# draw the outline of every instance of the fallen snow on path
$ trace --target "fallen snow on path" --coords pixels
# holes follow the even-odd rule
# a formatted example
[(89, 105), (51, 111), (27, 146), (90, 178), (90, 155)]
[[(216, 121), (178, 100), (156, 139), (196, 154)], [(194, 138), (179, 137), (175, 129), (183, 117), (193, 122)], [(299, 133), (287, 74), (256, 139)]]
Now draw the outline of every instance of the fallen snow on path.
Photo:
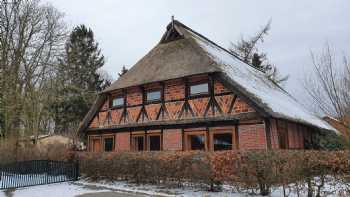
[[(153, 196), (177, 197), (204, 197), (202, 196), (209, 197), (244, 197), (253, 196), (246, 193), (237, 193), (231, 192), (232, 188), (228, 185), (223, 186), (224, 192), (213, 192), (203, 191), (199, 189), (183, 188), (167, 188), (159, 186), (153, 185), (141, 185), (131, 184), (123, 181), (107, 182), (102, 181), (97, 183), (96, 182), (80, 181), (76, 183), (88, 186), (95, 186), (116, 191), (122, 191), (130, 193), (135, 193)], [(282, 193), (276, 191), (269, 197), (280, 197)], [(259, 195), (252, 195), (255, 197), (262, 197)]]
[[(67, 182), (63, 183), (61, 183), (46, 185), (37, 186), (22, 188), (16, 189), (13, 193), (15, 197), (72, 197), (88, 193), (93, 193), (111, 191), (109, 190), (104, 189), (98, 190), (93, 190), (85, 187), (81, 185), (74, 184)], [(0, 191), (0, 197), (6, 197), (4, 191)]]

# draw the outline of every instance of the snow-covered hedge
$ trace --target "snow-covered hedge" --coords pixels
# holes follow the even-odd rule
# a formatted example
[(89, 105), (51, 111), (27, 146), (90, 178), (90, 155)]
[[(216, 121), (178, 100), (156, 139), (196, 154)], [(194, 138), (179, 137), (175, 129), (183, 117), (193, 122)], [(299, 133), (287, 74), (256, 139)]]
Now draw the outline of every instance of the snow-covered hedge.
[(350, 151), (336, 151), (332, 152), (324, 151), (297, 151), (288, 150), (284, 151), (234, 151), (212, 152), (137, 152), (91, 153), (80, 153), (76, 155), (80, 161), (82, 174), (94, 180), (125, 180), (138, 183), (151, 183), (169, 185), (187, 186), (192, 184), (198, 186), (203, 186), (210, 190), (217, 189), (220, 183), (231, 184), (236, 190), (243, 191), (254, 192), (266, 195), (271, 192), (271, 188), (282, 187), (287, 191), (312, 193), (316, 195), (321, 194), (327, 184), (344, 184), (350, 194), (350, 184), (348, 183), (350, 172)]

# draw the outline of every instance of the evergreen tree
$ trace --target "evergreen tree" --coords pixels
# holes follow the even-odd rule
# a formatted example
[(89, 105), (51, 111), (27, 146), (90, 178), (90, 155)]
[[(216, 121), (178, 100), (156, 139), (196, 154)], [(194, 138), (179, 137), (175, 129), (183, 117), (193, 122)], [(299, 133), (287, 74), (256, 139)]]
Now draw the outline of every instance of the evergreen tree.
[(276, 66), (270, 63), (266, 53), (260, 51), (257, 46), (259, 42), (260, 43), (264, 42), (264, 37), (267, 36), (269, 31), (271, 27), (271, 21), (269, 21), (257, 34), (249, 39), (245, 39), (243, 38), (235, 44), (231, 43), (230, 51), (235, 54), (239, 56), (243, 61), (253, 66), (262, 71), (273, 81), (278, 84), (279, 84), (288, 80), (288, 76), (281, 76), (278, 71)]
[(119, 77), (123, 76), (124, 74), (128, 72), (128, 70), (125, 65), (121, 68), (123, 69), (119, 72), (121, 73), (118, 73)]
[(53, 110), (56, 115), (55, 121), (56, 125), (56, 132), (70, 132), (75, 130), (93, 103), (98, 92), (110, 85), (110, 81), (102, 74), (101, 69), (105, 62), (104, 57), (101, 53), (97, 43), (94, 39), (93, 31), (89, 28), (89, 29), (83, 25), (81, 25), (74, 28), (70, 35), (69, 39), (67, 40), (65, 50), (66, 52), (64, 57), (60, 60), (60, 64), (58, 70), (57, 82), (59, 87), (57, 93), (60, 98), (54, 104)]

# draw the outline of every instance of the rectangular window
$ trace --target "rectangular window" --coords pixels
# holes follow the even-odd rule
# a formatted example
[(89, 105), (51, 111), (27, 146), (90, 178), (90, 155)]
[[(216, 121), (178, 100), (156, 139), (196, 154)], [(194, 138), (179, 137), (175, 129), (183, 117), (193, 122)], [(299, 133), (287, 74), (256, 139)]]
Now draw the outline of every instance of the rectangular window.
[(216, 133), (218, 134), (213, 134), (213, 145), (214, 151), (227, 150), (232, 150), (232, 133)]
[(189, 135), (190, 150), (205, 150), (205, 136), (203, 135)]
[(159, 135), (150, 135), (152, 136), (148, 136), (149, 150), (150, 151), (160, 151), (161, 149), (161, 136)]
[(157, 91), (153, 91), (147, 92), (147, 101), (153, 101), (160, 100), (161, 98), (161, 91), (159, 90)]
[(115, 138), (111, 137), (106, 138), (108, 137), (104, 138), (104, 151), (107, 152), (113, 151), (114, 143), (114, 139)]
[(202, 84), (191, 85), (190, 88), (190, 95), (206, 94), (210, 93), (209, 92), (209, 90), (208, 83), (200, 83)]
[(114, 107), (123, 106), (124, 104), (124, 98), (122, 97), (116, 97), (118, 98), (114, 98), (112, 101), (112, 107)]
[(145, 149), (144, 144), (145, 146), (144, 136), (133, 136), (132, 141), (133, 139), (133, 150), (136, 151), (144, 151)]

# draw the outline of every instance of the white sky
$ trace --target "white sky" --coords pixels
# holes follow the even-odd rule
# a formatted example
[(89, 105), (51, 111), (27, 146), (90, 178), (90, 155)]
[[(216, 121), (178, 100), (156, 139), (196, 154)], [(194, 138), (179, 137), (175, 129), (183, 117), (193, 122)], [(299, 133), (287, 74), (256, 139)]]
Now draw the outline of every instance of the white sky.
[(127, 0), (123, 1), (117, 0), (45, 0), (50, 2), (58, 9), (66, 14), (66, 20), (70, 27), (81, 24), (85, 24), (92, 29), (106, 59), (105, 70), (115, 79), (122, 66), (131, 67), (151, 49), (160, 39), (172, 15), (178, 20), (212, 40), (227, 48), (231, 41), (237, 41), (242, 35), (247, 36), (253, 35), (257, 31), (270, 19), (272, 19), (272, 28), (269, 35), (260, 47), (267, 52), (271, 62), (277, 65), (281, 73), (291, 75), (286, 87), (289, 92), (298, 97), (304, 94), (301, 83), (306, 71), (312, 68), (310, 56), (310, 51), (320, 51), (327, 41), (341, 53), (350, 56), (350, 0), (267, 0), (263, 1), (259, 0), (200, 0)]

